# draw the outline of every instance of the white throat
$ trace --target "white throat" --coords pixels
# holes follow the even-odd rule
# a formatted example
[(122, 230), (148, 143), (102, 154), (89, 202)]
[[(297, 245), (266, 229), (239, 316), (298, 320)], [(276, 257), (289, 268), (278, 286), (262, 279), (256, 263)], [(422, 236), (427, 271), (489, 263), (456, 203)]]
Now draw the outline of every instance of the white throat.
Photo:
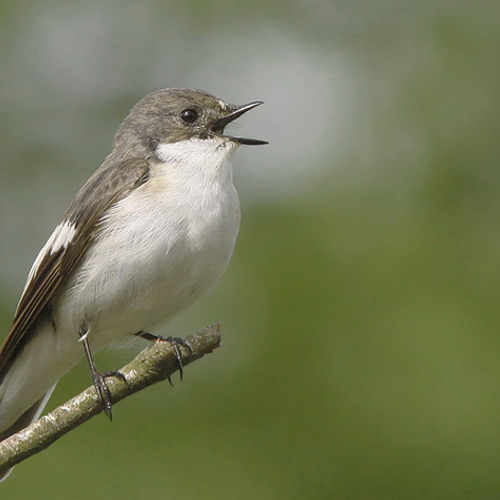
[(162, 162), (171, 163), (192, 164), (203, 166), (218, 166), (225, 162), (231, 155), (237, 146), (235, 142), (222, 137), (211, 137), (213, 138), (201, 139), (194, 138), (172, 143), (161, 143), (157, 146), (156, 153), (157, 158)]

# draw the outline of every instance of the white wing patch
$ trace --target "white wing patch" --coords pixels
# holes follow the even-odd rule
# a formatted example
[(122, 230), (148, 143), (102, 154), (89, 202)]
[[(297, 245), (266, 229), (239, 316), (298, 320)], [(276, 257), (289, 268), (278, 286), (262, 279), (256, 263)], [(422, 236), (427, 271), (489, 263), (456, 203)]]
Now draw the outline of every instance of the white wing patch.
[(73, 239), (76, 232), (76, 228), (74, 224), (67, 220), (62, 222), (58, 225), (45, 245), (41, 251), (45, 250), (52, 254), (56, 252), (62, 248), (67, 248)]
[(36, 274), (41, 263), (46, 255), (51, 255), (63, 248), (67, 248), (72, 241), (76, 233), (76, 227), (72, 222), (65, 220), (58, 225), (44, 246), (40, 251), (35, 260), (29, 273), (21, 298), (24, 294), (29, 284)]

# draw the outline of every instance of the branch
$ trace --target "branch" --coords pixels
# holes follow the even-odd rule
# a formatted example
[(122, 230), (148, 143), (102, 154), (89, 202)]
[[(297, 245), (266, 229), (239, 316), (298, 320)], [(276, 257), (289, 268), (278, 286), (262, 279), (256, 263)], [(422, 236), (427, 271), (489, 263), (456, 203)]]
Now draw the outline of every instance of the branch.
[[(104, 410), (97, 396), (94, 387), (90, 387), (83, 392), (39, 419), (39, 420), (0, 443), (0, 474), (29, 457), (45, 449), (62, 436)], [(116, 403), (129, 396), (147, 387), (170, 377), (179, 367), (172, 345), (167, 342), (156, 342), (139, 353), (134, 360), (119, 370), (126, 378), (126, 382), (117, 377), (111, 377), (107, 379), (107, 384), (110, 390), (112, 403)], [(192, 353), (186, 347), (177, 346), (184, 366), (185, 366), (211, 352), (220, 345), (220, 332), (219, 325), (215, 324), (207, 327), (200, 331), (186, 338), (186, 340), (192, 348)]]

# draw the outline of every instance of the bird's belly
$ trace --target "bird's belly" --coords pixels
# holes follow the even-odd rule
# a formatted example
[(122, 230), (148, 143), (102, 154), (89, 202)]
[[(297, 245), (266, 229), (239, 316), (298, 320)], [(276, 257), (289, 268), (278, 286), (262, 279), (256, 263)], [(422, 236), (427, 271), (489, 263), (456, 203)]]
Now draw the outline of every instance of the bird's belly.
[(133, 221), (120, 219), (120, 213), (113, 223), (109, 233), (96, 240), (91, 257), (84, 260), (73, 282), (69, 284), (69, 293), (65, 294), (64, 302), (59, 305), (57, 317), (62, 322), (61, 329), (72, 332), (72, 337), (84, 328), (88, 330), (96, 350), (112, 342), (126, 340), (129, 335), (141, 331), (151, 331), (159, 324), (167, 322), (184, 309), (189, 307), (214, 287), (227, 266), (232, 254), (239, 226), (239, 208), (236, 201), (220, 210), (214, 210), (204, 217), (179, 216), (173, 211), (152, 210)]

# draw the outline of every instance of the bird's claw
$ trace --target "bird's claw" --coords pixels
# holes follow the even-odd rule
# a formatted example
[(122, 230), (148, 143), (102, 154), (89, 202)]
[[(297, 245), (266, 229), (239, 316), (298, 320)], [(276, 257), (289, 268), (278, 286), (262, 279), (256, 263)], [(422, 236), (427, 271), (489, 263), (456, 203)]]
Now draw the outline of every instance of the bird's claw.
[(127, 383), (125, 376), (120, 371), (116, 370), (117, 371), (109, 371), (102, 374), (96, 371), (92, 371), (92, 378), (95, 389), (104, 411), (108, 417), (111, 422), (112, 419), (112, 408), (111, 393), (105, 379), (111, 377), (115, 376)]

